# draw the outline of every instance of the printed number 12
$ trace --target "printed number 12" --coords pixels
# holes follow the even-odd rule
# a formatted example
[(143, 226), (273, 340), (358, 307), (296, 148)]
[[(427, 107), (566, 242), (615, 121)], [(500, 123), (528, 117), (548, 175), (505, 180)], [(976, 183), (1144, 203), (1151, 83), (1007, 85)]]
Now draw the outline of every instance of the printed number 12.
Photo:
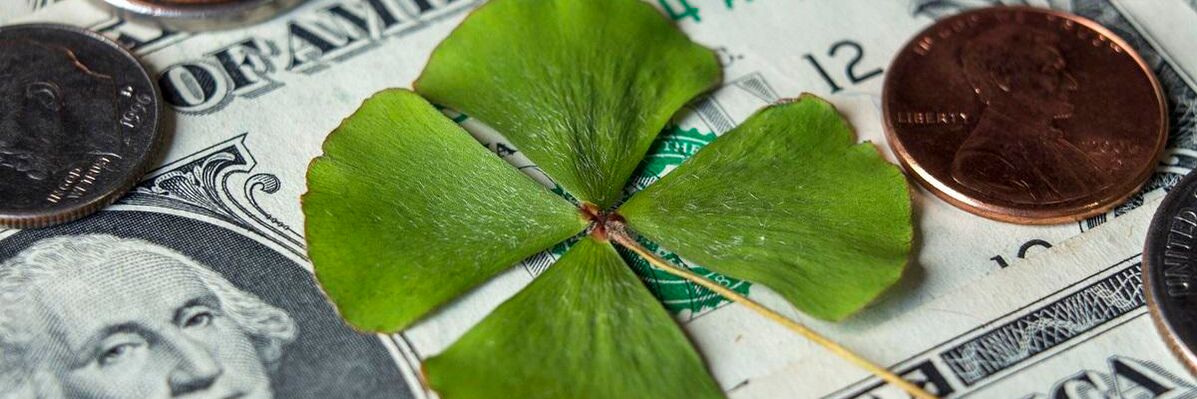
[[(854, 52), (851, 59), (847, 63), (844, 68), (843, 74), (852, 85), (854, 85), (882, 74), (883, 70), (878, 68), (862, 72), (857, 70), (858, 65), (862, 58), (864, 53), (862, 46), (857, 42), (849, 40), (843, 40), (833, 44), (828, 51), (827, 56), (833, 58), (839, 53), (841, 49), (847, 48)], [(831, 88), (831, 94), (844, 90), (813, 55), (808, 53), (803, 56), (815, 69), (824, 80)]]

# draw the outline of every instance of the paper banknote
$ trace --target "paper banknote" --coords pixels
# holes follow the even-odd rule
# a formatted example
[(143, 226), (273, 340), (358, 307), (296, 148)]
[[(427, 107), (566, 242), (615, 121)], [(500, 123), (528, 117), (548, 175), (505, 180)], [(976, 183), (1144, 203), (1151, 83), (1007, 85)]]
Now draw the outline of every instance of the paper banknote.
[[(1141, 252), (1151, 213), (1135, 212), (1079, 237), (1065, 242), (1039, 256), (1002, 271), (899, 316), (894, 322), (839, 333), (835, 337), (876, 359), (886, 359), (908, 379), (943, 397), (1024, 398), (1176, 398), (1197, 396), (1197, 383), (1154, 331), (1143, 293)], [(903, 398), (909, 395), (866, 375), (847, 363), (824, 357), (807, 357), (765, 378), (758, 378), (732, 391), (732, 397), (782, 397), (786, 392), (803, 391), (812, 396), (832, 398)]]
[[(370, 338), (342, 327), (314, 284), (303, 245), (299, 195), (304, 192), (304, 172), (326, 134), (373, 92), (390, 87), (409, 87), (434, 47), (477, 2), (464, 0), (313, 0), (279, 18), (241, 30), (195, 34), (171, 32), (120, 20), (91, 0), (64, 0), (27, 17), (1, 19), (5, 22), (55, 21), (99, 30), (134, 50), (156, 77), (167, 105), (166, 125), (174, 135), (162, 165), (117, 206), (84, 221), (46, 230), (0, 232), (0, 263), (54, 243), (54, 236), (88, 234), (95, 240), (128, 239), (158, 251), (172, 251), (194, 260), (197, 270), (213, 270), (230, 284), (291, 316), (294, 333), (274, 361), (271, 384), (278, 397), (328, 397), (327, 392), (348, 392), (354, 397), (428, 396), (417, 378), (420, 359), (441, 351), (480, 318), (527, 283), (557, 257), (553, 251), (534, 256), (407, 332)], [(850, 117), (860, 136), (885, 148), (878, 104), (887, 62), (909, 37), (939, 17), (990, 1), (916, 1), (650, 0), (654, 4), (697, 41), (717, 50), (725, 67), (725, 85), (686, 108), (662, 134), (632, 187), (648, 184), (762, 106), (807, 91), (826, 96)], [(958, 210), (921, 191), (915, 194), (919, 252), (903, 281), (872, 308), (843, 324), (811, 323), (832, 336), (874, 329), (899, 329), (911, 321), (899, 315), (920, 311), (938, 298), (1000, 270), (1075, 237), (1158, 196), (1197, 162), (1197, 93), (1197, 53), (1188, 42), (1197, 35), (1197, 7), (1180, 0), (1142, 1), (1077, 0), (1041, 2), (1098, 20), (1132, 42), (1153, 67), (1166, 89), (1173, 117), (1168, 156), (1143, 193), (1112, 213), (1082, 223), (1045, 227), (1020, 226), (988, 221)], [(835, 359), (777, 326), (704, 291), (641, 268), (647, 284), (678, 317), (702, 351), (719, 383), (735, 396), (762, 394), (801, 398), (818, 394), (793, 386), (761, 391), (744, 390), (750, 386), (781, 386), (766, 383), (815, 358)], [(494, 152), (550, 184), (515, 148), (466, 115), (454, 115)], [(760, 287), (710, 274), (713, 278), (803, 319)], [(889, 365), (905, 358), (879, 355), (877, 360)]]

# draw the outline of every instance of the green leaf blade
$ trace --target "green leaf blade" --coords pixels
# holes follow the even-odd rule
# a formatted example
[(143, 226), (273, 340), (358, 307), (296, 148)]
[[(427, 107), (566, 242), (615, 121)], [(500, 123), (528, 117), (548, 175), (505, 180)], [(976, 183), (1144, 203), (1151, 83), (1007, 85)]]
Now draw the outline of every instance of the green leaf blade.
[(414, 85), (416, 90), (431, 100), (470, 114), (498, 130), (570, 193), (605, 210), (617, 202), (625, 184), (653, 140), (671, 116), (694, 96), (716, 85), (721, 77), (720, 67), (713, 52), (692, 42), (652, 7), (637, 0), (580, 1), (570, 0), (508, 0), (488, 3), (474, 12), (434, 51), (424, 72)]
[(719, 273), (760, 283), (781, 294), (799, 309), (818, 318), (839, 320), (860, 309), (899, 278), (908, 258), (913, 233), (909, 192), (902, 172), (884, 160), (871, 143), (854, 144), (852, 129), (830, 103), (809, 94), (795, 102), (767, 107), (712, 143), (665, 177), (635, 195), (618, 210), (635, 231), (678, 254)]
[(345, 319), (358, 329), (373, 331), (401, 330), (429, 312), (517, 262), (583, 230), (587, 224), (575, 207), (525, 176), (479, 144), (470, 135), (413, 92), (402, 90), (385, 90), (374, 95), (329, 136), (324, 145), (324, 154), (313, 161), (307, 174), (308, 190), (302, 201), (308, 250), (318, 279)]
[(490, 397), (501, 398), (668, 398), (693, 399), (722, 397), (721, 390), (708, 373), (701, 359), (679, 327), (622, 261), (610, 244), (587, 236), (573, 247), (557, 262), (522, 291), (499, 307), (443, 353), (425, 361), (425, 372), (430, 385), (445, 399)]

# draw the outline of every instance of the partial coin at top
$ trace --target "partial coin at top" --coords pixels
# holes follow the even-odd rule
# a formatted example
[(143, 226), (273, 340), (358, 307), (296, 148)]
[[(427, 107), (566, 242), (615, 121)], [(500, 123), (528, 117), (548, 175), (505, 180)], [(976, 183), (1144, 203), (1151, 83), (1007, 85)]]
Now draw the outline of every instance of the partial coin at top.
[(93, 32), (63, 25), (35, 24), (0, 26), (0, 122), (0, 226), (19, 228), (40, 227), (69, 221), (89, 214), (114, 201), (135, 184), (154, 161), (164, 137), (159, 131), (160, 105), (159, 94), (148, 73), (134, 57), (115, 43)]
[(1134, 194), (1152, 173), (1167, 140), (1166, 104), (1153, 72), (1125, 41), (1091, 20), (1062, 12), (1026, 7), (994, 7), (967, 12), (939, 21), (916, 36), (899, 53), (888, 70), (883, 92), (883, 111), (889, 143), (907, 171), (927, 189), (953, 205), (980, 216), (1012, 223), (1045, 224), (1074, 221), (1105, 212)]
[(241, 27), (268, 19), (299, 4), (303, 0), (103, 0), (125, 17), (149, 22), (168, 29), (191, 31), (216, 30)]
[(1158, 208), (1149, 228), (1143, 254), (1143, 288), (1151, 315), (1160, 333), (1170, 348), (1191, 372), (1197, 373), (1197, 289), (1197, 214), (1197, 174), (1190, 173), (1171, 189)]

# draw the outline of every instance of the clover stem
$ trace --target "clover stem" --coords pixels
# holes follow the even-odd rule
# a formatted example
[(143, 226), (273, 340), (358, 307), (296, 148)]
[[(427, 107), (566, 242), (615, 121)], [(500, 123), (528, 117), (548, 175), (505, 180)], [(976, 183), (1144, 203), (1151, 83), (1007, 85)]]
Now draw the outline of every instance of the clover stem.
[(864, 358), (841, 345), (799, 323), (771, 310), (763, 305), (720, 284), (670, 263), (643, 247), (630, 236), (624, 224), (619, 220), (607, 219), (606, 234), (612, 240), (629, 249), (646, 260), (656, 268), (704, 287), (731, 301), (738, 303), (766, 318), (778, 323), (825, 348), (834, 354), (868, 371), (885, 381), (902, 389), (915, 398), (924, 399), (932, 399), (937, 397), (884, 368)]
[(614, 213), (608, 214), (603, 212), (595, 205), (588, 202), (583, 202), (579, 208), (585, 218), (592, 223), (592, 227), (590, 233), (594, 238), (602, 242), (608, 242), (607, 229), (611, 222), (622, 223), (622, 217)]

